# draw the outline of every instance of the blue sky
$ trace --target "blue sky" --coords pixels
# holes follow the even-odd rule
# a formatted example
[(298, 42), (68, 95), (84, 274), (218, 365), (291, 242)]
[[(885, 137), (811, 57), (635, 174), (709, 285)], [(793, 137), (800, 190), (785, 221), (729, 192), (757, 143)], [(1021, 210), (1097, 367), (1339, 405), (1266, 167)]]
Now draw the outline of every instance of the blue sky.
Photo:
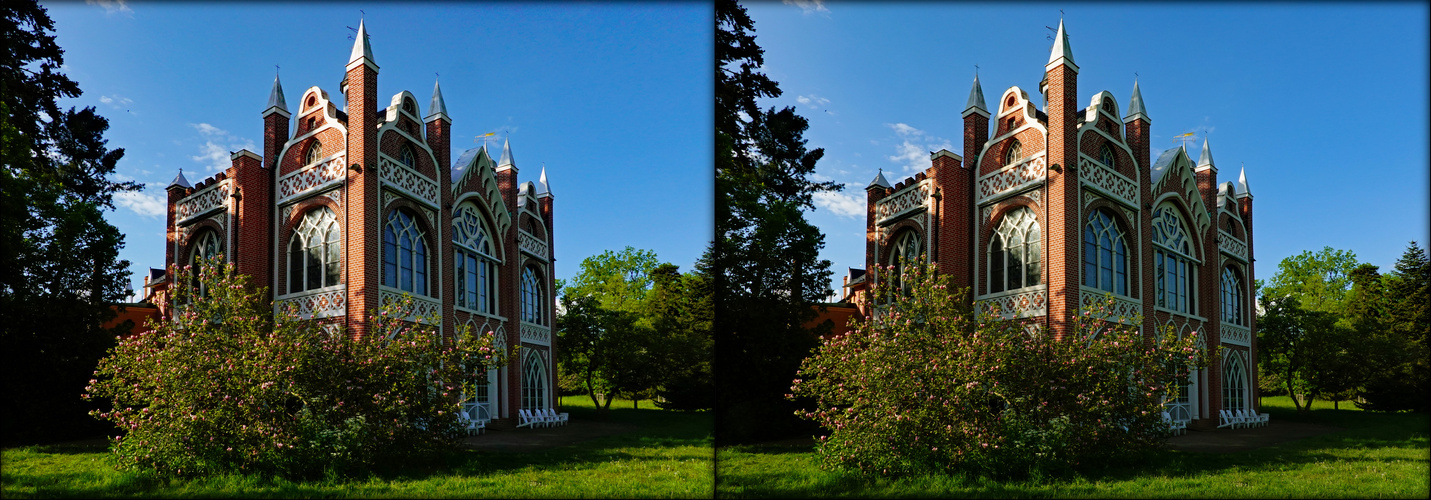
[(1108, 4), (827, 3), (786, 0), (790, 3), (747, 3), (760, 47), (765, 48), (764, 70), (785, 92), (762, 106), (795, 106), (809, 121), (808, 146), (826, 148), (815, 177), (846, 183), (845, 191), (820, 198), (810, 218), (827, 235), (823, 256), (834, 262), (834, 290), (848, 267), (864, 267), (864, 189), (881, 167), (892, 184), (929, 165), (928, 152), (946, 148), (962, 155), (962, 112), (977, 66), (984, 93), (990, 104), (1011, 85), (1025, 89), (1042, 109), (1038, 88), (1049, 54), (1061, 10), (1079, 72), (1078, 103), (1084, 107), (1099, 90), (1111, 91), (1125, 114), (1136, 74), (1152, 125), (1152, 157), (1178, 144), (1172, 137), (1188, 132), (1197, 134), (1190, 146), (1194, 159), (1209, 137), (1220, 181), (1235, 180), (1244, 163), (1254, 200), (1255, 276), (1270, 279), (1282, 258), (1325, 246), (1354, 251), (1358, 258), (1389, 271), (1412, 239), (1428, 247), (1428, 59), (1428, 14), (1426, 3), (1352, 4), (1119, 3)]
[(65, 56), (65, 71), (85, 93), (61, 106), (94, 106), (110, 120), (109, 147), (127, 150), (116, 176), (144, 182), (143, 193), (119, 197), (108, 219), (127, 236), (120, 258), (130, 260), (137, 290), (148, 267), (164, 266), (164, 189), (181, 169), (194, 184), (229, 164), (229, 152), (243, 148), (262, 153), (262, 119), (277, 65), (291, 111), (304, 90), (317, 85), (343, 104), (338, 87), (353, 43), (350, 37), (363, 13), (377, 65), (379, 103), (405, 89), (417, 96), (425, 116), (437, 72), (452, 125), (452, 158), (479, 144), (474, 137), (495, 131), (493, 147), (509, 136), (521, 181), (536, 181), (545, 163), (555, 205), (556, 277), (572, 278), (583, 258), (627, 246), (653, 250), (663, 260), (690, 270), (712, 235), (713, 10), (699, 3), (569, 4), (564, 3), (436, 4), (257, 3), (219, 4), (46, 2)]

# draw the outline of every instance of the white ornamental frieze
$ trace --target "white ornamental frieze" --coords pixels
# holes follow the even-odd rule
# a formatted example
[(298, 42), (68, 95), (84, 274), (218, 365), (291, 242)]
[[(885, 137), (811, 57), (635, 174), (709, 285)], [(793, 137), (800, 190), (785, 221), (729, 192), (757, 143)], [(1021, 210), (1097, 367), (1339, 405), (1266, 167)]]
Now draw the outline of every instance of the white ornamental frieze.
[(520, 341), (527, 343), (531, 343), (543, 345), (550, 345), (551, 337), (551, 333), (550, 328), (544, 326), (523, 322), (520, 327)]
[(539, 239), (523, 231), (518, 231), (518, 244), (521, 251), (544, 260), (548, 258), (547, 244)]
[(438, 206), (438, 184), (411, 168), (396, 162), (384, 156), (380, 157), (379, 164), (380, 177), (384, 185), (415, 198), (431, 206)]
[(1043, 180), (1046, 175), (1046, 162), (1044, 154), (1041, 153), (1004, 168), (983, 178), (978, 181), (978, 197), (980, 201), (992, 199), (1013, 192), (1021, 191), (1026, 187)]
[(877, 223), (883, 223), (921, 208), (926, 207), (932, 190), (931, 183), (927, 178), (918, 182), (876, 203), (875, 211)]
[(304, 293), (282, 298), (277, 301), (280, 310), (287, 310), (300, 319), (307, 319), (333, 317), (346, 315), (346, 286), (340, 284), (338, 287)]
[(1220, 330), (1222, 342), (1242, 346), (1250, 346), (1251, 332), (1251, 328), (1226, 323), (1222, 323)]
[(1220, 251), (1236, 258), (1244, 262), (1248, 261), (1247, 252), (1247, 245), (1233, 236), (1223, 231), (1219, 230), (1218, 239), (1218, 246)]
[(278, 202), (282, 203), (311, 192), (342, 182), (344, 178), (345, 153), (339, 153), (326, 159), (283, 176), (278, 180)]
[[(1115, 295), (1111, 306), (1107, 309), (1102, 311), (1102, 318), (1114, 322), (1120, 318), (1129, 319), (1142, 315), (1142, 304), (1138, 301), (1121, 297)], [(1106, 291), (1092, 288), (1082, 287), (1080, 295), (1080, 308), (1103, 307), (1108, 296)], [(1096, 312), (1093, 316), (1100, 316)]]
[[(401, 303), (406, 299), (411, 299), (411, 303), (402, 308), (403, 318), (408, 321), (412, 321), (427, 324), (441, 325), (441, 302), (430, 298), (386, 290), (379, 290), (379, 307), (385, 307), (395, 303)], [(431, 322), (435, 315), (437, 323)]]
[(183, 223), (207, 214), (211, 211), (227, 206), (232, 187), (232, 180), (226, 179), (204, 189), (180, 201), (175, 208), (177, 223)]
[(1047, 314), (1047, 291), (1045, 286), (1035, 290), (1006, 294), (978, 300), (976, 304), (980, 312), (993, 312), (996, 307), (999, 314), (1003, 319), (1012, 319), (1042, 316)]
[(1138, 187), (1135, 183), (1098, 162), (1093, 161), (1087, 158), (1079, 158), (1080, 178), (1087, 184), (1094, 187), (1103, 193), (1116, 199), (1127, 205), (1137, 206), (1135, 202), (1138, 198)]

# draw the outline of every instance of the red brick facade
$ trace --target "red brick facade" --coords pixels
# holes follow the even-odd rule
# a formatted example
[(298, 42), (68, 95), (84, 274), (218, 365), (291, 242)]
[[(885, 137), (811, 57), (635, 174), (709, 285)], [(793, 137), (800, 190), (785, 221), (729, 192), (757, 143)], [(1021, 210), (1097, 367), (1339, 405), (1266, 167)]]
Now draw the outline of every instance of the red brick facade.
[[(1181, 335), (1197, 331), (1207, 346), (1222, 346), (1224, 354), (1195, 375), (1186, 400), (1170, 405), (1170, 412), (1198, 427), (1216, 427), (1219, 409), (1257, 409), (1255, 323), (1252, 294), (1252, 198), (1244, 177), (1237, 182), (1220, 182), (1206, 142), (1198, 162), (1180, 147), (1150, 158), (1150, 123), (1136, 85), (1125, 116), (1111, 92), (1097, 92), (1086, 107), (1078, 108), (1077, 82), (1079, 70), (1061, 26), (1040, 87), (1048, 109), (1037, 109), (1025, 91), (1013, 86), (1000, 95), (992, 118), (976, 77), (963, 118), (963, 157), (944, 150), (932, 153), (930, 168), (891, 186), (881, 173), (867, 189), (866, 267), (893, 265), (893, 246), (912, 233), (923, 243), (923, 254), (959, 286), (973, 288), (971, 296), (978, 308), (997, 308), (1004, 317), (1049, 327), (1059, 337), (1070, 335), (1073, 315), (1081, 307), (1114, 292), (1120, 314), (1144, 316), (1143, 331), (1169, 328)], [(1031, 216), (1038, 235), (1026, 256), (1001, 249), (1005, 242), (998, 234), (1018, 216)], [(877, 278), (861, 269), (846, 278), (845, 302), (858, 305), (861, 315), (869, 314), (867, 292)], [(1085, 239), (1096, 227), (1109, 239), (1105, 247), (1097, 235), (1091, 248)], [(1014, 271), (1025, 277), (1022, 285), (1002, 288)], [(1237, 357), (1229, 373), (1237, 380), (1225, 381), (1224, 364)]]
[[(168, 188), (166, 265), (183, 266), (193, 263), (199, 241), (218, 235), (220, 253), (256, 283), (268, 286), (276, 307), (291, 307), (302, 317), (339, 327), (359, 340), (369, 335), (368, 313), (408, 292), (416, 300), (407, 314), (414, 321), (430, 312), (440, 313), (439, 329), (448, 336), (470, 327), (475, 333), (496, 335), (498, 345), (523, 348), (504, 368), (493, 372), (487, 403), (492, 419), (515, 418), (520, 407), (556, 408), (552, 212), (553, 201), (543, 174), (540, 185), (530, 182), (519, 186), (509, 147), (504, 147), (502, 165), (497, 165), (485, 147), (468, 150), (455, 162), (450, 159), (451, 125), (439, 87), (423, 119), (414, 95), (405, 91), (393, 96), (388, 106), (379, 108), (377, 90), (378, 67), (374, 60), (362, 25), (340, 89), (346, 105), (340, 110), (318, 86), (302, 92), (291, 132), (289, 110), (277, 79), (263, 120), (263, 155), (245, 150), (232, 154), (232, 167), (190, 187), (181, 173)], [(495, 309), (459, 303), (457, 266), (459, 248), (490, 263), (494, 279)], [(386, 277), (385, 259), (408, 253), (387, 252), (384, 237), (391, 216), (412, 219), (410, 271)], [(475, 214), (483, 236), (454, 241), (460, 235), (454, 213)], [(332, 223), (313, 235), (336, 234), (336, 254), (306, 233), (329, 211)], [(524, 305), (521, 276), (528, 268), (539, 279), (532, 298)], [(307, 242), (321, 247), (322, 265), (304, 259)], [(540, 310), (537, 322), (523, 321), (524, 306)], [(479, 253), (473, 245), (484, 237), (491, 247)], [(530, 357), (540, 363), (530, 367), (522, 363)], [(416, 258), (419, 240), (425, 256)]]

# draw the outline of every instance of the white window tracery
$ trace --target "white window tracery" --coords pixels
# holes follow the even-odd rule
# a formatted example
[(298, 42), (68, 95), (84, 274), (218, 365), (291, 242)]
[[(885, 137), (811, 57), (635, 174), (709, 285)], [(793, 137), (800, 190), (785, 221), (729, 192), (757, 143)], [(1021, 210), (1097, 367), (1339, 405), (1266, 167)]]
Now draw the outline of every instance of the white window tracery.
[[(204, 231), (197, 237), (193, 246), (189, 260), (189, 263), (193, 268), (196, 275), (198, 272), (198, 264), (200, 259), (212, 259), (221, 253), (220, 242), (216, 231), (211, 229)], [(200, 280), (195, 279), (197, 286), (197, 295), (200, 297), (207, 297), (207, 286)]]
[(335, 285), (339, 283), (340, 233), (334, 212), (329, 207), (320, 207), (306, 213), (291, 238), (288, 248), (288, 293), (295, 293)]
[(1128, 252), (1126, 238), (1107, 209), (1098, 209), (1091, 213), (1084, 231), (1084, 246), (1083, 257), (1084, 267), (1082, 283), (1087, 286), (1126, 296), (1128, 295)]
[(523, 270), (521, 278), (521, 319), (526, 322), (537, 324), (542, 324), (544, 317), (544, 304), (542, 287), (536, 272), (533, 268), (528, 267)]
[(1182, 220), (1171, 203), (1165, 203), (1154, 212), (1152, 220), (1152, 240), (1154, 244), (1154, 270), (1156, 277), (1156, 302), (1157, 306), (1186, 314), (1193, 310), (1195, 300), (1196, 264), (1192, 258), (1192, 249), (1191, 242)]
[(397, 209), (390, 212), (384, 225), (383, 240), (383, 284), (387, 286), (418, 295), (429, 295), (427, 283), (427, 247), (424, 233), (418, 225), (416, 218), (405, 209)]
[(322, 157), (322, 147), (321, 142), (315, 139), (310, 144), (306, 152), (304, 164), (308, 165), (318, 162)]
[(404, 145), (401, 149), (399, 160), (405, 166), (412, 168), (416, 168), (415, 156), (410, 146)]
[(1104, 165), (1116, 171), (1116, 157), (1113, 153), (1112, 149), (1106, 144), (1103, 144), (1100, 149), (1100, 162)]
[(498, 295), (497, 290), (498, 278), (497, 263), (493, 250), (494, 244), (486, 225), (476, 208), (469, 204), (463, 204), (454, 215), (453, 226), (453, 240), (456, 252), (455, 264), (456, 268), (456, 301), (458, 306), (489, 314), (497, 314)]
[(923, 247), (920, 236), (917, 231), (911, 229), (903, 232), (895, 239), (891, 249), (889, 265), (894, 267), (892, 275), (901, 292), (907, 295), (912, 292), (911, 283), (907, 282), (902, 275), (911, 268), (918, 265), (921, 260)]
[(1247, 369), (1240, 354), (1236, 352), (1229, 352), (1225, 359), (1223, 367), (1223, 409), (1230, 410), (1248, 410), (1248, 393), (1249, 385), (1247, 377)]
[(527, 355), (523, 368), (522, 389), (522, 409), (544, 409), (548, 407), (546, 395), (547, 391), (547, 385), (546, 368), (541, 356), (533, 353)]
[(1222, 322), (1242, 326), (1248, 326), (1244, 315), (1243, 292), (1242, 282), (1236, 271), (1231, 266), (1224, 268), (1221, 278)]
[(1041, 274), (1041, 240), (1040, 227), (1032, 210), (1025, 206), (1011, 211), (1005, 215), (992, 237), (988, 249), (988, 258), (989, 266), (988, 283), (989, 293), (995, 293), (1007, 290), (1012, 290), (1040, 284)]
[(1005, 153), (1003, 165), (1011, 165), (1022, 159), (1022, 149), (1021, 142), (1016, 139), (1012, 141)]

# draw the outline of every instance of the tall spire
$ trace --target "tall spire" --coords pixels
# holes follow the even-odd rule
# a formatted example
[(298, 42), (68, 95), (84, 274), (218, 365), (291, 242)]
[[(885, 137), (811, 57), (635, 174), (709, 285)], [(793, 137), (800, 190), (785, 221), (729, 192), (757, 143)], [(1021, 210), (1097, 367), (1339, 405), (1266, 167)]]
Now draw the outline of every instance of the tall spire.
[(1125, 117), (1125, 121), (1130, 121), (1140, 117), (1146, 122), (1152, 123), (1146, 112), (1138, 81), (1135, 78), (1135, 83), (1127, 115)]
[(510, 166), (515, 168), (515, 165), (512, 153), (510, 148), (509, 139), (504, 139), (503, 151), (498, 164), (498, 168), (501, 168), (505, 166)]
[(266, 116), (271, 113), (280, 112), (286, 116), (290, 115), (289, 114), (286, 102), (278, 75), (276, 73), (275, 78), (264, 114)]
[(551, 196), (544, 163), (542, 163), (541, 172), (536, 191), (538, 197)]
[(429, 122), (437, 118), (447, 119), (450, 123), (450, 118), (448, 117), (444, 99), (441, 92), (439, 83), (435, 80), (434, 89), (431, 101), (429, 113), (424, 120)]
[(348, 66), (350, 67), (361, 62), (361, 63), (371, 65), (376, 72), (377, 66), (371, 48), (366, 31), (364, 21), (360, 19), (360, 25), (357, 31)]
[(1245, 164), (1243, 164), (1240, 172), (1238, 183), (1238, 191), (1237, 198), (1248, 197), (1252, 197), (1252, 194), (1248, 185), (1245, 172)]
[(971, 113), (980, 112), (987, 117), (989, 113), (985, 104), (985, 100), (977, 73), (976, 73), (963, 116), (967, 116)]
[(1049, 60), (1047, 66), (1050, 68), (1056, 64), (1066, 60), (1066, 64), (1076, 71), (1078, 67), (1074, 61), (1074, 56), (1064, 26), (1061, 18), (1057, 31)]
[(1208, 167), (1215, 168), (1213, 159), (1208, 140), (1206, 137), (1204, 143), (1200, 158), (1197, 164), (1197, 168)]

